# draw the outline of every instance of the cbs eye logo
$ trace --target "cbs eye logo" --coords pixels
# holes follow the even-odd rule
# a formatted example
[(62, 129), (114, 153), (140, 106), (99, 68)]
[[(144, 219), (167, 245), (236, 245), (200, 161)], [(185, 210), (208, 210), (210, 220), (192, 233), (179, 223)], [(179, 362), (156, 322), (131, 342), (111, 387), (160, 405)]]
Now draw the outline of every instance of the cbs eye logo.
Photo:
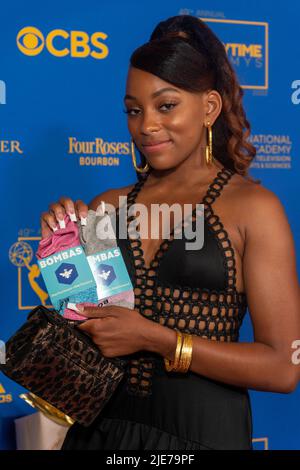
[(68, 32), (64, 30), (58, 29), (49, 32), (45, 38), (43, 35), (37, 28), (29, 26), (20, 30), (17, 36), (17, 46), (22, 53), (28, 56), (35, 56), (41, 53), (45, 46), (49, 53), (57, 57), (64, 57), (69, 55), (75, 58), (85, 58), (90, 56), (96, 59), (103, 59), (107, 57), (109, 51), (107, 45), (101, 42), (100, 39), (106, 39), (107, 35), (102, 32), (94, 32), (91, 36), (85, 32), (81, 31), (74, 31)]
[(17, 44), (20, 51), (27, 55), (32, 56), (38, 55), (42, 51), (44, 47), (44, 38), (41, 32), (37, 28), (31, 27), (26, 27), (19, 32), (17, 36)]

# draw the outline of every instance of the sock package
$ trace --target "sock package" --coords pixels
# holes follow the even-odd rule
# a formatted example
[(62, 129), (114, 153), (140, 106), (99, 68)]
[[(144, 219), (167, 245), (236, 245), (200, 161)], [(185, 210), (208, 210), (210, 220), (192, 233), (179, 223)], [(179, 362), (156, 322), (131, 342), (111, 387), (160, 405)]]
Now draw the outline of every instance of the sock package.
[[(65, 224), (65, 229), (59, 228), (48, 237), (40, 241), (36, 255), (39, 261), (61, 251), (74, 247), (82, 246), (95, 278), (97, 286), (94, 286), (69, 295), (61, 300), (57, 309), (65, 318), (72, 320), (84, 320), (87, 318), (81, 314), (78, 307), (87, 306), (102, 306), (110, 304), (127, 307), (131, 309), (134, 308), (134, 295), (133, 288), (128, 275), (123, 258), (117, 245), (112, 223), (113, 211), (109, 214), (104, 211), (105, 207), (103, 201), (96, 211), (89, 209), (86, 225), (81, 225), (79, 221), (73, 222), (67, 214), (64, 218)], [(115, 294), (103, 297), (105, 281), (112, 269), (110, 265), (100, 263), (100, 267), (106, 268), (99, 271), (94, 260), (99, 258), (100, 255), (103, 258), (106, 253), (111, 254), (113, 250), (122, 258), (122, 263), (123, 275), (128, 280), (125, 284), (125, 289)]]
[[(88, 210), (87, 225), (85, 226), (80, 226), (80, 237), (81, 243), (85, 250), (86, 256), (94, 255), (100, 252), (118, 247), (117, 244), (112, 221), (115, 215), (114, 211), (110, 213), (107, 211), (105, 212), (102, 203), (95, 212), (94, 210)], [(134, 307), (134, 294), (132, 284), (129, 290), (103, 298), (101, 302), (105, 304), (110, 304), (117, 305), (133, 309)], [(109, 234), (109, 238), (105, 236)]]

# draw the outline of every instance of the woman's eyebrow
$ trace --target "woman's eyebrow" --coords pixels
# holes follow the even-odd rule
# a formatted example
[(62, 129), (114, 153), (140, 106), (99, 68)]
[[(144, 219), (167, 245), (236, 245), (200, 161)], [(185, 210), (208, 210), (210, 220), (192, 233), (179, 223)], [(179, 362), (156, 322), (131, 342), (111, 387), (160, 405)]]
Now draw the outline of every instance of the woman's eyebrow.
[[(166, 87), (158, 90), (151, 95), (152, 98), (154, 98), (158, 96), (164, 92), (169, 91), (174, 91), (178, 93), (181, 93), (175, 88), (170, 87)], [(126, 94), (124, 98), (124, 101), (129, 99), (132, 100), (136, 100), (137, 98), (131, 95), (127, 94)]]

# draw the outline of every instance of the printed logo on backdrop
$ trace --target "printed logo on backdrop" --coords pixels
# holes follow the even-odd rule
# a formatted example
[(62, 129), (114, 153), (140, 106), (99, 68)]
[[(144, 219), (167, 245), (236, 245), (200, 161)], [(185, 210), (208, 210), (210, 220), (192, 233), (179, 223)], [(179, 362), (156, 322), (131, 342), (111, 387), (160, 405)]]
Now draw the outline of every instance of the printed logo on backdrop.
[(261, 90), (268, 90), (268, 23), (243, 20), (220, 19), (212, 18), (202, 18), (222, 41), (227, 52), (228, 56), (238, 75), (241, 86), (246, 89)]
[(249, 140), (256, 148), (257, 153), (254, 159), (251, 163), (250, 168), (267, 169), (292, 169), (292, 141), (290, 135), (259, 134), (254, 134), (250, 136)]
[(2, 80), (0, 80), (0, 105), (5, 105), (6, 103), (6, 83)]
[(96, 138), (91, 141), (87, 141), (79, 140), (75, 137), (68, 137), (68, 154), (76, 156), (78, 159), (79, 166), (120, 166), (120, 156), (126, 156), (130, 155), (130, 144), (127, 142), (108, 142), (101, 138)]
[(252, 440), (253, 446), (253, 450), (269, 450), (269, 441), (268, 437), (264, 437), (260, 438), (253, 438)]
[(6, 391), (2, 384), (0, 382), (0, 404), (11, 403), (13, 400), (12, 395), (10, 393), (6, 393)]
[(183, 8), (179, 10), (179, 15), (192, 15), (198, 17), (207, 23), (209, 27), (213, 30), (223, 43), (227, 52), (228, 56), (238, 75), (241, 86), (246, 89), (261, 90), (268, 90), (269, 56), (269, 44), (268, 22), (226, 19), (224, 11), (218, 11), (198, 9), (191, 9)]
[(291, 100), (294, 105), (299, 105), (300, 103), (300, 80), (294, 80), (291, 85), (292, 91), (293, 89), (291, 96)]
[(107, 58), (109, 51), (108, 46), (101, 40), (106, 40), (108, 36), (103, 32), (88, 33), (80, 30), (67, 31), (62, 29), (55, 29), (46, 33), (41, 31), (37, 28), (32, 26), (26, 26), (19, 31), (16, 38), (17, 46), (22, 53), (28, 56), (32, 57), (36, 56), (45, 51), (56, 57), (61, 58), (68, 56), (75, 58), (84, 58), (91, 57), (95, 59), (103, 59)]
[(16, 156), (24, 153), (21, 147), (21, 142), (18, 140), (7, 140), (5, 139), (1, 140), (0, 138), (0, 156)]
[(19, 310), (30, 310), (34, 308), (38, 305), (43, 305), (48, 307), (52, 307), (51, 303), (46, 302), (50, 300), (38, 265), (35, 258), (35, 253), (38, 248), (38, 243), (42, 237), (38, 236), (29, 236), (35, 231), (32, 229), (20, 229), (17, 241), (9, 248), (9, 258), (13, 266), (17, 268), (17, 285), (18, 307)]
[(222, 11), (198, 9), (182, 8), (181, 8), (178, 13), (180, 15), (190, 15), (202, 17), (219, 18), (225, 18), (225, 13)]
[[(19, 154), (23, 154), (23, 150), (22, 150), (20, 141), (16, 140), (11, 140), (1, 139), (0, 137), (0, 156), (11, 156), (11, 155), (15, 156)], [(0, 105), (5, 105), (6, 103), (6, 83), (2, 80), (0, 80)]]

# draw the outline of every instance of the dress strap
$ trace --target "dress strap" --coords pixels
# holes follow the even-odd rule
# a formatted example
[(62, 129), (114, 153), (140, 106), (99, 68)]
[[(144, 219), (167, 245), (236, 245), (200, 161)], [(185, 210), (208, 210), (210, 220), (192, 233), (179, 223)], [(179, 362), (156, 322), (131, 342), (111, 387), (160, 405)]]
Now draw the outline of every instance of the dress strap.
[(232, 170), (223, 167), (209, 187), (206, 195), (203, 200), (204, 204), (206, 204), (205, 218), (209, 228), (214, 234), (217, 240), (221, 252), (222, 252), (224, 260), (224, 266), (226, 270), (227, 284), (227, 291), (238, 295), (236, 287), (236, 262), (234, 250), (230, 239), (228, 233), (225, 229), (223, 224), (219, 216), (214, 211), (212, 204), (220, 195), (225, 185), (227, 184), (234, 173)]
[(205, 195), (202, 201), (202, 202), (208, 204), (206, 205), (211, 206), (215, 200), (219, 197), (222, 191), (224, 186), (228, 183), (234, 172), (230, 169), (223, 167), (217, 174), (213, 181), (209, 186)]
[(134, 203), (137, 195), (140, 191), (145, 183), (150, 173), (150, 171), (145, 174), (141, 175), (139, 180), (135, 183), (133, 187), (127, 195), (127, 200), (129, 204)]

